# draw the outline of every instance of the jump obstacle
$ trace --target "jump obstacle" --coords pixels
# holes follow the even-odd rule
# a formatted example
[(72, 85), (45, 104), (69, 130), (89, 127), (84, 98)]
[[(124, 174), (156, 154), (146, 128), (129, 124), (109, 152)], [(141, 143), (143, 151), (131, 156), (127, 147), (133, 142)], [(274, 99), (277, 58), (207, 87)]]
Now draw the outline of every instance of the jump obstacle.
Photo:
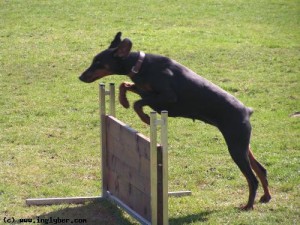
[[(26, 205), (33, 205), (72, 204), (81, 204), (88, 201), (95, 201), (105, 199), (114, 203), (124, 210), (142, 224), (149, 225), (168, 225), (168, 196), (179, 196), (191, 195), (191, 191), (168, 192), (168, 162), (167, 119), (168, 115), (167, 111), (161, 111), (161, 119), (157, 119), (157, 112), (150, 112), (150, 140), (146, 137), (119, 120), (115, 118), (115, 85), (111, 83), (107, 92), (103, 83), (99, 85), (99, 100), (100, 111), (102, 152), (101, 156), (102, 164), (102, 196), (90, 197), (45, 198), (33, 199), (26, 199)], [(157, 130), (159, 125), (161, 128), (161, 140), (159, 145), (157, 142)], [(109, 114), (106, 114), (106, 96), (109, 95)]]

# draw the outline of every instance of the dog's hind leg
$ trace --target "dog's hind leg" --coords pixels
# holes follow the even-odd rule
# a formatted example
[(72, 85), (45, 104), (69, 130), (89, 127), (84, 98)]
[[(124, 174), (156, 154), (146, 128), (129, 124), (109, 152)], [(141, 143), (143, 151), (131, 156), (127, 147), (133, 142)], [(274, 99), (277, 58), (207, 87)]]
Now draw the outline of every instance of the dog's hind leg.
[(220, 129), (226, 141), (230, 154), (232, 158), (246, 178), (249, 188), (249, 196), (247, 204), (240, 209), (244, 210), (249, 210), (253, 209), (254, 202), (258, 185), (258, 181), (255, 176), (252, 170), (248, 153), (248, 149), (250, 140), (251, 130), (251, 126), (249, 122), (245, 122), (247, 123), (235, 124), (232, 123), (222, 129)]
[(236, 152), (236, 150), (231, 150), (233, 149), (229, 150), (234, 161), (236, 163), (243, 174), (245, 176), (248, 183), (249, 191), (249, 195), (247, 204), (244, 206), (240, 208), (243, 210), (248, 210), (253, 209), (254, 202), (258, 185), (258, 181), (255, 176), (252, 170), (248, 156), (245, 154), (244, 150), (238, 150), (241, 151), (239, 156), (234, 153), (232, 155), (232, 151)]
[(267, 174), (267, 170), (256, 160), (249, 146), (249, 150), (248, 153), (250, 161), (251, 166), (254, 171), (258, 177), (262, 184), (264, 192), (264, 195), (260, 198), (260, 202), (262, 203), (266, 203), (270, 201), (271, 199), (271, 195), (268, 186)]

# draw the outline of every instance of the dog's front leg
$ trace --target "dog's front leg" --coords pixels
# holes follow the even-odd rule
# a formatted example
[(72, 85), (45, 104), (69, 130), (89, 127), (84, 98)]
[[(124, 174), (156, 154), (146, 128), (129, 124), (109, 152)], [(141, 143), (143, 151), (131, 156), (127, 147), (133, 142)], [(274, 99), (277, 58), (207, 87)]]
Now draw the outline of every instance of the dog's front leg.
[(150, 119), (149, 115), (145, 114), (143, 110), (143, 107), (147, 105), (151, 107), (155, 105), (165, 105), (175, 103), (177, 102), (177, 97), (175, 93), (171, 91), (167, 92), (162, 93), (164, 94), (154, 95), (151, 97), (144, 98), (135, 102), (134, 105), (134, 109), (142, 121), (149, 125), (150, 125)]
[(129, 91), (133, 92), (137, 94), (140, 94), (135, 84), (134, 83), (124, 82), (119, 86), (119, 101), (124, 108), (129, 108), (130, 105), (126, 95), (126, 92)]
[(135, 102), (134, 101), (134, 106), (133, 106), (135, 111), (142, 121), (147, 124), (150, 125), (150, 119), (149, 115), (145, 114), (143, 110), (143, 107), (146, 105), (143, 99), (142, 99), (140, 100), (139, 100)]

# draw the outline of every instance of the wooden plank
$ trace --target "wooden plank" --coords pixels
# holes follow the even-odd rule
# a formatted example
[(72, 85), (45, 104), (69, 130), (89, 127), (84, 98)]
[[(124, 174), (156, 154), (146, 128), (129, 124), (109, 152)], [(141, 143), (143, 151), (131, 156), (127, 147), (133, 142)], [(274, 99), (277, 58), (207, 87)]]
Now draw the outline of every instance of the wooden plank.
[(115, 196), (108, 192), (108, 199), (116, 204), (124, 210), (130, 215), (143, 225), (151, 225), (151, 222), (150, 222), (140, 215), (133, 210), (129, 207), (122, 201)]
[(108, 117), (107, 120), (107, 144), (110, 152), (112, 152), (116, 155), (120, 155), (126, 161), (130, 164), (134, 164), (133, 163), (138, 161), (140, 157), (137, 151), (137, 137), (136, 133), (132, 130), (126, 128), (126, 126), (119, 121), (112, 117)]
[(132, 209), (142, 216), (148, 220), (150, 220), (151, 216), (150, 197), (149, 192), (148, 194), (144, 193), (135, 187), (130, 183), (127, 181), (122, 179), (122, 177), (118, 174), (112, 171), (109, 171), (108, 186), (110, 194), (111, 193), (122, 201)]
[(113, 159), (113, 155), (114, 155), (121, 159), (129, 165), (140, 172), (140, 174), (144, 176), (148, 176), (148, 164), (147, 160), (149, 160), (150, 150), (150, 145), (149, 141), (144, 136), (129, 128), (116, 119), (112, 117), (108, 117), (107, 124), (108, 125), (107, 132), (107, 147), (111, 153), (110, 158), (107, 163), (110, 164)]
[(107, 156), (108, 178), (108, 190), (115, 196), (139, 214), (148, 220), (151, 220), (151, 208), (150, 175), (150, 140), (143, 135), (132, 129), (122, 122), (113, 117), (108, 116), (106, 121), (107, 139)]
[(143, 173), (141, 173), (141, 169), (137, 170), (133, 167), (125, 162), (117, 156), (110, 153), (108, 154), (109, 160), (109, 170), (110, 170), (118, 174), (124, 180), (130, 183), (134, 186), (141, 191), (145, 193), (150, 193), (150, 167), (149, 169), (150, 163), (146, 160), (141, 160), (144, 162), (142, 163), (145, 168), (143, 168)]
[(138, 148), (137, 150), (140, 156), (145, 158), (146, 160), (147, 158), (150, 162), (150, 139), (147, 138), (143, 135), (139, 133), (137, 133)]
[[(117, 162), (121, 161), (123, 163), (121, 164), (127, 165), (127, 167), (131, 168), (134, 172), (135, 173), (146, 178), (149, 178), (150, 176), (150, 162), (149, 160), (142, 157), (135, 161), (130, 161), (126, 155), (120, 154), (120, 151), (115, 150), (113, 151), (109, 151), (109, 152), (107, 156), (108, 158), (107, 162), (107, 166), (109, 169), (113, 169), (117, 167), (118, 166)], [(120, 172), (122, 172), (121, 169)]]

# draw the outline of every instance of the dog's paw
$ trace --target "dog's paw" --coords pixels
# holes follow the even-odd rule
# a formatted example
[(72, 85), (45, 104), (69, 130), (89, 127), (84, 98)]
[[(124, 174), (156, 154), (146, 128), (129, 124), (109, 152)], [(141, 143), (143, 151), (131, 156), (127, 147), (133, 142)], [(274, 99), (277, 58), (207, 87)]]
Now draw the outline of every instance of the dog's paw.
[(122, 106), (127, 109), (131, 106), (130, 105), (128, 99), (124, 96), (120, 96), (119, 101)]
[(261, 197), (259, 202), (262, 203), (267, 203), (271, 200), (271, 196), (267, 194), (266, 194)]
[(248, 205), (242, 206), (241, 205), (240, 210), (245, 211), (249, 211), (254, 209), (253, 205), (246, 204)]

